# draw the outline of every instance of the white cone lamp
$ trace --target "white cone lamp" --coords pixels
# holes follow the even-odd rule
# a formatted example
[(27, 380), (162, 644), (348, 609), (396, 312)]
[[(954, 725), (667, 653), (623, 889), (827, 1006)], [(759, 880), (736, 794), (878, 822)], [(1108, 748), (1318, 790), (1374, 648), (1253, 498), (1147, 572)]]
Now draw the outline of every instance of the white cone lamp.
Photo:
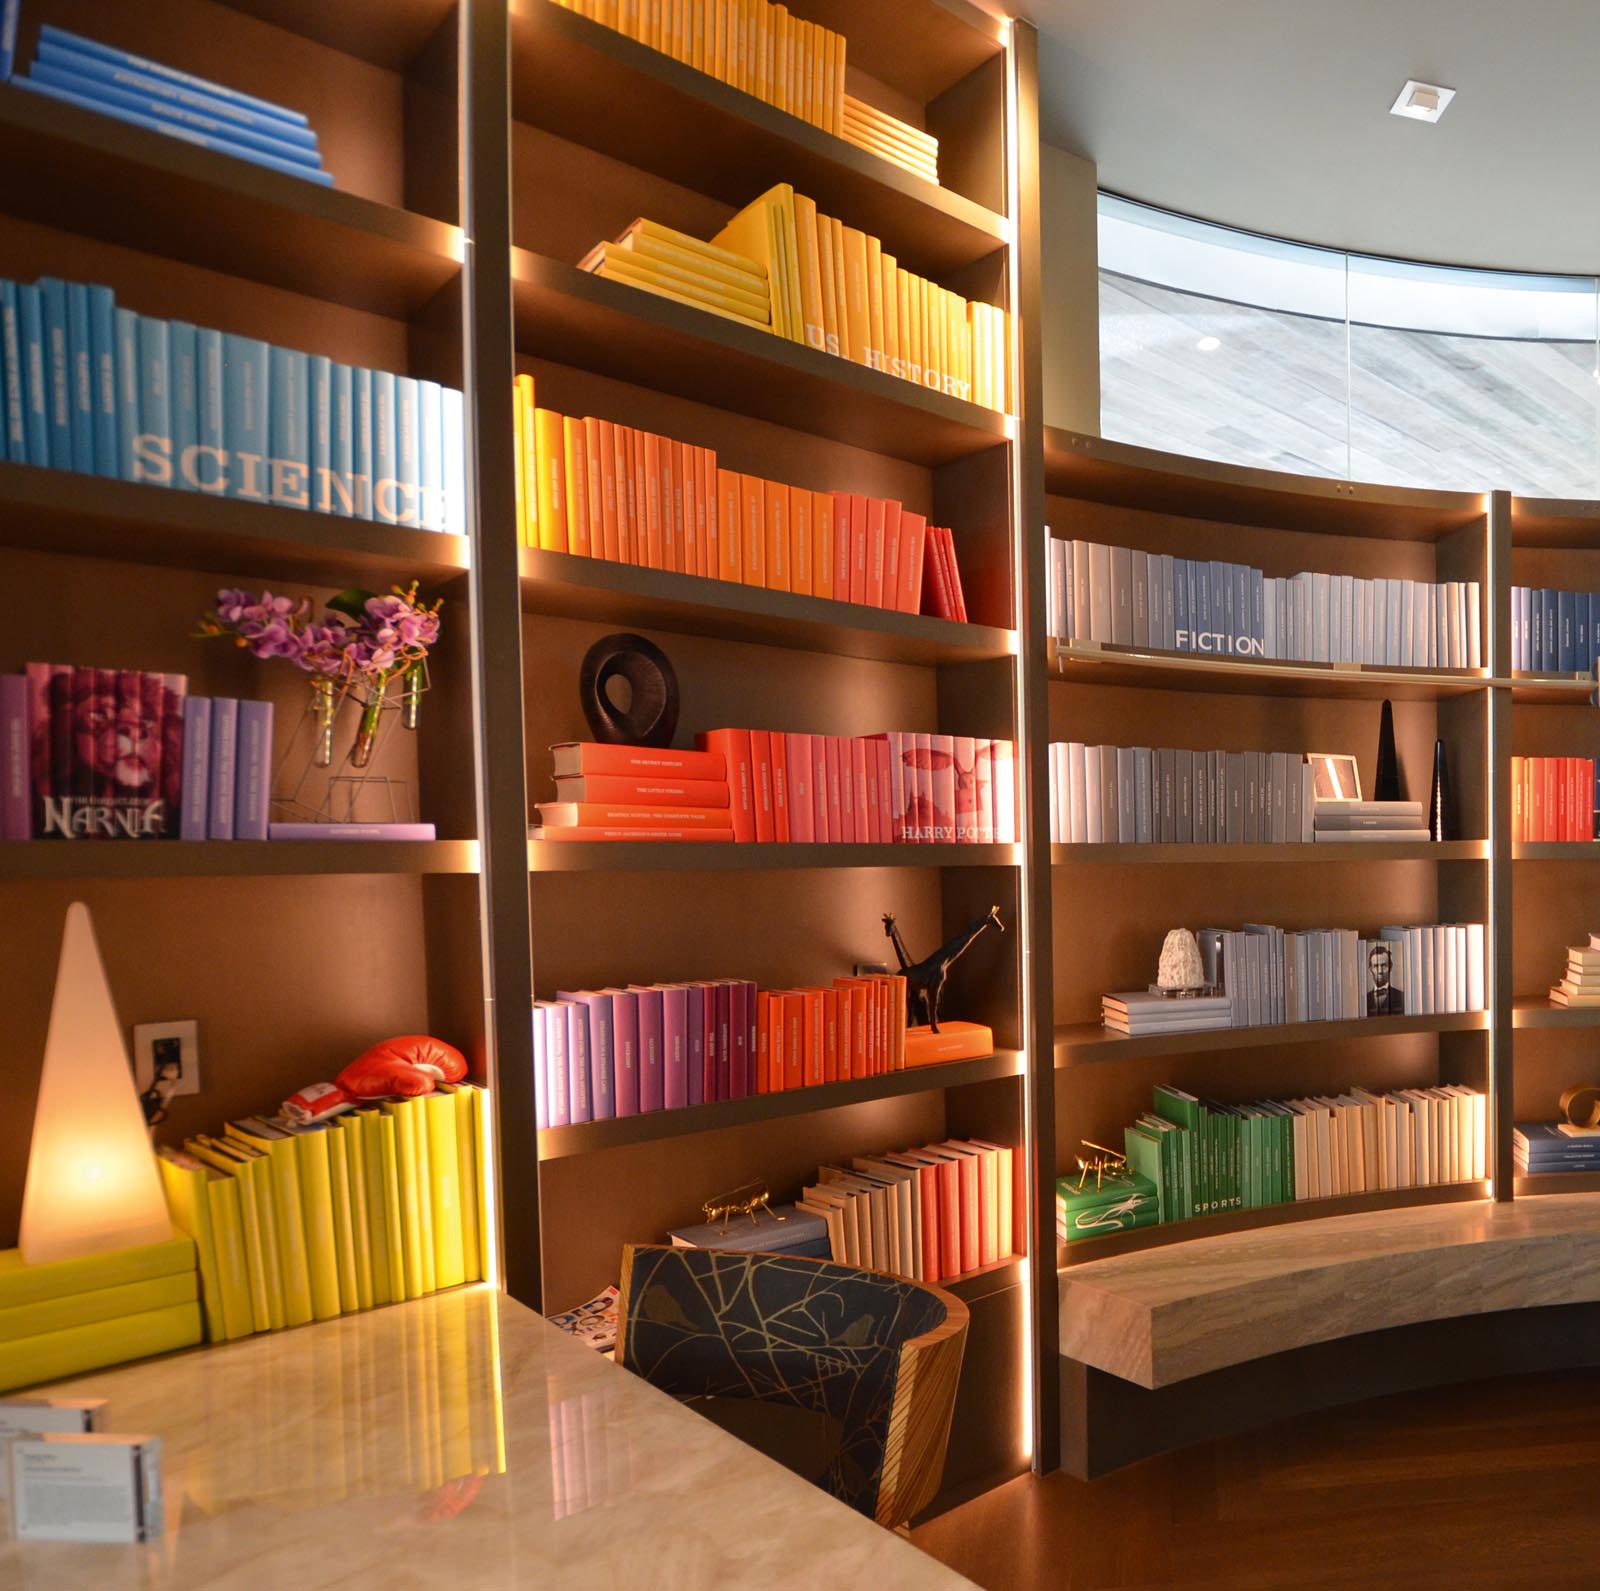
[(87, 906), (76, 902), (68, 907), (39, 1088), (21, 1219), (19, 1245), (24, 1262), (33, 1265), (165, 1241), (173, 1236), (162, 1186)]

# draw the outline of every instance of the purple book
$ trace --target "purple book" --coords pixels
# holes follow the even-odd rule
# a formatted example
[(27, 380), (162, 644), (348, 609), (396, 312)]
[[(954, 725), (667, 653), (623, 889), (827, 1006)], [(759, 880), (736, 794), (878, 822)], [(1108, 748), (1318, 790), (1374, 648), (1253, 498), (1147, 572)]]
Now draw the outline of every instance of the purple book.
[(660, 986), (630, 986), (638, 999), (639, 1110), (642, 1114), (662, 1109), (664, 1104), (664, 1027), (663, 992)]
[[(122, 728), (117, 715), (116, 672), (81, 665), (71, 668), (71, 733), (72, 737), (71, 832), (74, 838), (114, 838), (117, 833), (114, 820), (118, 748)], [(102, 685), (110, 687), (103, 694)]]
[(732, 1017), (734, 984), (723, 979), (714, 986), (713, 1044), (707, 1058), (706, 1098), (708, 1102), (718, 1102), (729, 1098), (729, 1073), (732, 1048)]
[(535, 1021), (543, 1027), (545, 1064), (548, 1092), (549, 1123), (551, 1127), (567, 1126), (571, 1123), (568, 1067), (567, 1062), (567, 1021), (564, 1007), (552, 1002), (539, 1002), (535, 1009)]
[(558, 991), (557, 999), (581, 1004), (588, 1012), (588, 1044), (591, 1106), (594, 1120), (608, 1120), (616, 1117), (612, 1001), (609, 995), (592, 991)]
[(542, 1130), (550, 1126), (549, 1083), (545, 1052), (544, 1020), (539, 1005), (534, 1002), (531, 1015), (536, 1128)]
[(723, 1099), (744, 1098), (747, 1060), (747, 1050), (750, 1046), (748, 1027), (750, 1017), (754, 1016), (754, 1002), (750, 1001), (747, 1013), (746, 984), (737, 981), (730, 984), (730, 1041), (724, 1087), (719, 1095)]
[(593, 1121), (588, 1010), (583, 1003), (559, 1000), (557, 1005), (567, 1021), (567, 1055), (571, 1120), (575, 1123)]
[(431, 823), (343, 823), (269, 822), (268, 839), (281, 841), (376, 840), (416, 842), (436, 840), (436, 826)]
[(663, 1106), (668, 1109), (684, 1108), (688, 1103), (688, 1066), (690, 1046), (689, 1023), (689, 990), (683, 985), (670, 985), (661, 990), (663, 1023)]
[(65, 666), (45, 663), (26, 664), (31, 783), (32, 831), (34, 838), (70, 838), (71, 761), (68, 728), (70, 721), (71, 669)]
[(174, 839), (179, 834), (183, 773), (184, 716), (188, 682), (186, 675), (168, 674), (162, 677), (165, 689), (162, 718), (161, 815), (161, 835)]
[(688, 1044), (687, 1049), (687, 1103), (692, 1106), (704, 1103), (704, 1067), (709, 1025), (708, 1015), (715, 1010), (710, 985), (698, 983), (686, 987)]
[(179, 838), (186, 841), (207, 839), (208, 825), (209, 774), (211, 753), (212, 701), (208, 698), (189, 696), (183, 703), (181, 754), (181, 785), (179, 803)]
[(208, 830), (211, 840), (232, 840), (234, 835), (237, 747), (238, 700), (231, 698), (214, 698), (212, 710), (212, 742), (210, 758), (210, 784)]
[(27, 840), (32, 833), (29, 805), (29, 780), (28, 690), (26, 677), (18, 675), (0, 675), (0, 839)]
[(243, 700), (239, 704), (237, 748), (234, 837), (240, 841), (267, 840), (270, 796), (273, 708), (271, 701)]
[(635, 992), (612, 988), (602, 991), (611, 997), (613, 1012), (613, 1044), (615, 1087), (615, 1113), (618, 1118), (640, 1114), (639, 1037), (639, 998)]

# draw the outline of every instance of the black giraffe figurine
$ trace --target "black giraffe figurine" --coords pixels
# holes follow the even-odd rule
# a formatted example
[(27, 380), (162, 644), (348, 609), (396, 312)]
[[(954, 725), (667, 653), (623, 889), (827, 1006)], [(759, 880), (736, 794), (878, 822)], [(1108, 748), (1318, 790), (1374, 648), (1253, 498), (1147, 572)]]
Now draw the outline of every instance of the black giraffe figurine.
[(982, 917), (978, 919), (921, 962), (911, 963), (892, 914), (884, 914), (883, 921), (886, 934), (894, 945), (901, 973), (907, 980), (907, 1005), (908, 1023), (917, 1025), (919, 1015), (932, 1032), (937, 1033), (940, 1002), (950, 968), (991, 924), (1001, 932), (1005, 930), (996, 904)]

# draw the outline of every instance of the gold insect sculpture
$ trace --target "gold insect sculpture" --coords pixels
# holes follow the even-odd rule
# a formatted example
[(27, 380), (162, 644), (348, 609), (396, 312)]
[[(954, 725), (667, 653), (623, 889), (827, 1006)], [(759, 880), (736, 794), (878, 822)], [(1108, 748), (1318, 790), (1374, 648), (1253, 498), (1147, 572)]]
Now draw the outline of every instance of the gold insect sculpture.
[(1076, 1164), (1080, 1173), (1077, 1190), (1082, 1193), (1090, 1176), (1094, 1176), (1097, 1191), (1102, 1187), (1104, 1177), (1124, 1174), (1128, 1169), (1128, 1163), (1124, 1155), (1088, 1140), (1081, 1140), (1083, 1147), (1095, 1152), (1089, 1159), (1081, 1155), (1076, 1157)]
[(787, 1217), (777, 1214), (771, 1209), (769, 1188), (764, 1182), (752, 1181), (724, 1194), (715, 1195), (701, 1206), (708, 1223), (721, 1221), (721, 1235), (726, 1235), (732, 1220), (740, 1216), (749, 1216), (753, 1226), (758, 1224), (759, 1213), (764, 1211), (776, 1222), (786, 1221)]

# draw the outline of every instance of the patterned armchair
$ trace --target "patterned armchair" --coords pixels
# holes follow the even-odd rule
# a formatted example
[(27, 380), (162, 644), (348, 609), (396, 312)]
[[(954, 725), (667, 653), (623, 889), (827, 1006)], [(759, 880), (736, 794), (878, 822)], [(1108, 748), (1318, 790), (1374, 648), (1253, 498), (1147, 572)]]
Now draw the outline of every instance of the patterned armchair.
[(639, 1244), (624, 1249), (616, 1360), (662, 1390), (682, 1397), (723, 1396), (789, 1404), (830, 1416), (842, 1433), (822, 1483), (831, 1494), (889, 1528), (901, 1527), (932, 1499), (942, 1473), (968, 1321), (966, 1304), (939, 1288), (815, 1259)]

